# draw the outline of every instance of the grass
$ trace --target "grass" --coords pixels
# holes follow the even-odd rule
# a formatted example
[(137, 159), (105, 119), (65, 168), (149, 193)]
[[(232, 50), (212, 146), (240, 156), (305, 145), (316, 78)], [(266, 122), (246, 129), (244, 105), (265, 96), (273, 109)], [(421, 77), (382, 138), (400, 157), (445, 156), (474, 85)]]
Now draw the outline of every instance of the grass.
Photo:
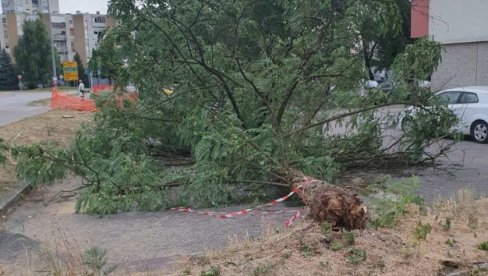
[[(257, 239), (231, 243), (228, 248), (207, 253), (209, 263), (220, 268), (220, 275), (277, 275), (322, 275), (326, 269), (328, 275), (417, 275), (420, 271), (424, 275), (436, 275), (445, 269), (443, 264), (446, 258), (464, 268), (475, 271), (477, 263), (487, 263), (485, 248), (488, 249), (488, 239), (488, 223), (484, 218), (488, 217), (488, 199), (475, 200), (468, 191), (463, 190), (440, 209), (439, 204), (421, 207), (411, 203), (402, 207), (402, 215), (396, 218), (396, 223), (390, 227), (369, 228), (364, 230), (339, 233), (330, 230), (327, 224), (317, 225), (305, 220), (291, 228), (275, 233), (269, 233)], [(198, 275), (204, 268), (208, 269), (210, 265), (184, 264), (181, 271), (171, 275), (180, 275), (184, 268), (191, 275)], [(473, 235), (473, 230), (468, 221), (478, 220), (477, 236)], [(334, 239), (329, 245), (326, 238)], [(471, 207), (469, 215), (467, 206)], [(422, 247), (418, 246), (421, 241)]]
[[(93, 114), (88, 112), (84, 113), (73, 111), (51, 111), (46, 113), (32, 117), (4, 126), (0, 127), (0, 137), (4, 139), (7, 144), (23, 145), (33, 143), (42, 143), (48, 141), (54, 141), (65, 147), (83, 123), (91, 123)], [(0, 196), (4, 193), (9, 191), (16, 185), (17, 181), (15, 174), (15, 163), (10, 157), (5, 166), (0, 167)], [(63, 116), (68, 117), (70, 118), (63, 118)]]
[(362, 249), (356, 248), (350, 248), (348, 251), (347, 261), (352, 264), (355, 265), (357, 265), (362, 262), (366, 260), (366, 251)]
[(488, 251), (488, 241), (482, 243), (480, 243), (477, 248), (484, 251)]
[[(39, 261), (42, 267), (42, 271), (48, 275), (58, 276), (73, 275), (111, 275), (116, 269), (116, 265), (109, 265), (109, 260), (107, 255), (108, 251), (104, 249), (94, 246), (84, 251), (82, 251), (76, 240), (67, 236), (66, 233), (58, 229), (53, 229), (51, 233), (54, 240), (47, 246), (42, 247), (39, 254)], [(30, 268), (30, 270), (36, 270), (36, 268)]]
[(370, 221), (370, 226), (377, 227), (386, 227), (391, 228), (396, 226), (397, 222), (407, 214), (409, 206), (413, 204), (422, 207), (423, 201), (421, 197), (416, 193), (420, 183), (417, 177), (413, 177), (408, 179), (387, 184), (382, 192), (383, 193), (381, 197), (374, 198), (372, 201), (372, 218)]

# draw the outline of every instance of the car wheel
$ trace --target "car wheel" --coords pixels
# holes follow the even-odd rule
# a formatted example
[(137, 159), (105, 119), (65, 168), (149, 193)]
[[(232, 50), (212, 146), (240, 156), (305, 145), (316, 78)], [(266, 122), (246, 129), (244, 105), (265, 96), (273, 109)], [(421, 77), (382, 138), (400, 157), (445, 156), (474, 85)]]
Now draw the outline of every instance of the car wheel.
[(415, 127), (415, 122), (413, 118), (409, 116), (404, 118), (403, 119), (401, 123), (401, 128), (404, 133), (406, 133), (412, 131)]
[(479, 143), (484, 143), (488, 142), (488, 125), (486, 122), (482, 121), (475, 121), (471, 127), (471, 134), (475, 141)]

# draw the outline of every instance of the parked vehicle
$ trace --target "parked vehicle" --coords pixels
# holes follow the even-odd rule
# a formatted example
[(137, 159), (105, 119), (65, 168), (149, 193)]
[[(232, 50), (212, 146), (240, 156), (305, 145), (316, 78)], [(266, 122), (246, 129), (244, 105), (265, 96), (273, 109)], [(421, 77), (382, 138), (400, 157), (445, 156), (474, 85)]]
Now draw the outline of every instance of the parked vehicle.
[[(472, 136), (476, 142), (483, 143), (488, 143), (488, 86), (474, 86), (470, 87), (462, 87), (445, 90), (435, 94), (447, 105), (447, 108), (453, 112), (458, 119), (458, 123), (452, 128), (453, 131)], [(402, 129), (404, 130), (409, 127), (409, 124), (415, 121), (415, 117), (421, 113), (419, 109), (414, 107), (410, 107), (400, 115), (399, 121)]]

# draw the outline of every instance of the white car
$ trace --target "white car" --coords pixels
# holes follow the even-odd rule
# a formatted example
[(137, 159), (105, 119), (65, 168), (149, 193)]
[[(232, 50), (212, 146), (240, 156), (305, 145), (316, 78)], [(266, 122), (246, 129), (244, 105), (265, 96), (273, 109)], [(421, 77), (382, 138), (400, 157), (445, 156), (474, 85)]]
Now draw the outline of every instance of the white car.
[[(459, 121), (458, 124), (453, 127), (453, 131), (472, 136), (476, 142), (483, 143), (488, 143), (488, 86), (473, 86), (471, 87), (462, 87), (445, 90), (435, 94), (439, 97), (446, 103), (448, 107), (457, 117)], [(403, 130), (404, 128), (406, 116), (400, 116), (400, 122)], [(412, 107), (407, 110), (411, 117), (415, 113), (415, 108)]]

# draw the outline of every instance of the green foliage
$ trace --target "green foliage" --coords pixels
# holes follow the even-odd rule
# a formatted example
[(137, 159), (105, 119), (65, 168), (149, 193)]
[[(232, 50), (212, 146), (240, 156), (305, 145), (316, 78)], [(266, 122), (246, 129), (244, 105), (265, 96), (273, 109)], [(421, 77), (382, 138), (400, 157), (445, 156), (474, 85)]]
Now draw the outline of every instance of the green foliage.
[[(374, 115), (380, 95), (360, 97), (357, 92), (359, 81), (365, 77), (364, 56), (350, 49), (356, 49), (361, 36), (358, 31), (371, 34), (370, 41), (375, 41), (371, 24), (382, 38), (400, 33), (399, 5), (383, 1), (278, 1), (196, 1), (176, 0), (160, 1), (157, 5), (151, 0), (137, 1), (111, 0), (108, 9), (118, 24), (103, 37), (89, 64), (91, 70), (101, 68), (103, 74), (114, 78), (116, 85), (121, 86), (129, 82), (137, 86), (139, 101), (133, 105), (125, 101), (122, 108), (108, 95), (96, 97), (97, 105), (101, 110), (96, 116), (94, 128), (82, 130), (69, 149), (53, 155), (74, 173), (83, 177), (86, 185), (77, 204), (77, 210), (90, 213), (105, 214), (128, 210), (155, 210), (168, 206), (163, 193), (169, 184), (182, 186), (181, 202), (197, 206), (217, 206), (244, 201), (257, 201), (269, 196), (268, 187), (277, 183), (286, 187), (295, 171), (333, 182), (344, 167), (354, 164), (369, 165), (386, 154), (381, 148), (381, 124)], [(163, 168), (154, 158), (161, 155), (191, 155), (195, 163), (190, 167), (173, 172)], [(414, 61), (411, 55), (420, 52), (433, 52), (431, 43), (418, 43), (396, 64), (414, 63), (413, 69), (426, 69), (437, 61), (432, 59)], [(352, 112), (353, 116), (342, 115), (350, 135), (340, 136), (324, 136), (323, 126), (341, 113)], [(407, 84), (409, 80), (399, 77), (401, 96), (415, 93)], [(32, 177), (40, 170), (31, 166), (33, 173), (23, 169), (23, 174)], [(160, 91), (167, 87), (175, 92), (169, 96)]]
[(409, 24), (410, 18), (409, 14), (410, 10), (410, 3), (406, 0), (394, 0), (392, 1), (379, 1), (365, 2), (357, 5), (352, 11), (350, 16), (355, 18), (356, 27), (360, 35), (359, 45), (361, 45), (359, 50), (363, 56), (365, 66), (369, 73), (367, 77), (372, 79), (373, 75), (369, 70), (373, 65), (379, 69), (384, 68), (390, 68), (396, 55), (404, 51), (405, 45), (411, 41), (409, 37), (410, 31)]
[(422, 224), (421, 221), (418, 221), (417, 225), (413, 232), (413, 237), (414, 241), (419, 243), (424, 240), (425, 240), (427, 236), (431, 231), (432, 228), (430, 224), (426, 223), (427, 224)]
[(488, 241), (484, 242), (483, 242), (479, 244), (477, 248), (484, 251), (488, 251)]
[(381, 198), (375, 200), (372, 204), (373, 217), (370, 222), (371, 226), (376, 227), (394, 227), (399, 219), (401, 219), (408, 211), (408, 205), (413, 204), (421, 205), (423, 202), (422, 198), (418, 195), (417, 190), (420, 184), (419, 178), (415, 177), (402, 181), (398, 181), (387, 185), (384, 194)]
[(445, 244), (449, 245), (450, 247), (454, 247), (457, 242), (457, 241), (453, 239), (449, 239), (445, 241)]
[[(173, 182), (178, 176), (164, 170), (156, 160), (150, 156), (150, 152), (140, 141), (137, 136), (143, 134), (137, 131), (132, 124), (122, 120), (113, 120), (107, 121), (105, 116), (115, 115), (122, 116), (124, 115), (114, 111), (113, 103), (107, 102), (103, 110), (96, 117), (97, 126), (93, 128), (87, 127), (80, 131), (67, 149), (61, 149), (53, 145), (37, 145), (17, 147), (13, 148), (13, 156), (18, 160), (17, 171), (20, 178), (34, 184), (49, 183), (64, 177), (67, 170), (81, 176), (85, 187), (81, 192), (76, 205), (76, 211), (104, 215), (124, 211), (138, 210), (153, 211), (166, 207), (165, 193), (166, 185)], [(108, 126), (109, 121), (112, 125)]]
[(111, 32), (103, 32), (98, 38), (98, 47), (92, 50), (92, 56), (89, 61), (88, 68), (95, 73), (97, 77), (108, 78), (111, 84), (114, 80), (116, 84), (123, 85), (126, 74), (123, 67), (124, 61), (123, 63), (124, 56), (120, 47), (118, 47), (118, 41), (122, 41), (127, 40), (127, 30), (121, 27), (110, 31)]
[(423, 225), (421, 221), (418, 221), (416, 228), (415, 227), (412, 234), (414, 242), (418, 244), (417, 254), (417, 258), (418, 257), (420, 250), (421, 242), (425, 240), (426, 240), (428, 234), (431, 232), (432, 228), (430, 224), (427, 223)]
[(355, 241), (354, 233), (349, 231), (344, 231), (343, 235), (343, 239), (346, 241), (347, 245), (354, 245)]
[[(453, 133), (449, 129), (456, 124), (458, 120), (454, 113), (446, 107), (434, 104), (429, 107), (422, 108), (416, 112), (413, 116), (407, 112), (406, 117), (403, 122), (405, 138), (402, 145), (411, 162), (421, 159), (425, 152), (424, 151), (425, 145), (430, 143), (431, 139), (444, 138)], [(437, 100), (432, 98), (431, 102)]]
[(252, 275), (255, 276), (270, 275), (270, 273), (272, 270), (273, 266), (269, 264), (260, 264), (254, 268), (252, 272)]
[(301, 252), (303, 256), (307, 256), (305, 257), (312, 256), (314, 253), (314, 249), (309, 245), (303, 245), (300, 249)]
[(348, 254), (347, 259), (347, 261), (351, 264), (356, 265), (366, 260), (367, 257), (366, 252), (365, 250), (358, 248), (357, 248), (351, 247), (353, 248), (349, 248), (347, 254)]
[(321, 223), (320, 226), (322, 234), (326, 236), (330, 234), (332, 230), (332, 225), (326, 221), (325, 221)]
[(96, 247), (91, 247), (84, 252), (83, 257), (83, 263), (88, 271), (88, 275), (99, 276), (103, 276), (108, 275), (115, 271), (116, 267), (115, 265), (107, 266), (108, 263), (107, 250)]
[(84, 83), (85, 87), (89, 88), (91, 84), (89, 81), (89, 77), (86, 73), (86, 71), (80, 56), (78, 53), (76, 53), (73, 58), (76, 63), (77, 61), (77, 65), (79, 80), (80, 80)]
[(6, 155), (5, 155), (9, 148), (6, 144), (4, 140), (1, 137), (0, 140), (0, 165), (2, 165), (6, 163), (7, 159)]
[(219, 276), (221, 273), (221, 268), (218, 266), (212, 266), (207, 270), (201, 271), (200, 276)]
[(28, 146), (16, 146), (11, 149), (12, 157), (16, 159), (17, 162), (16, 171), (18, 178), (34, 185), (45, 184), (51, 184), (56, 180), (64, 178), (66, 174), (66, 170), (65, 165), (67, 165), (66, 161), (63, 159), (65, 156), (65, 152), (58, 148), (56, 144), (49, 143), (45, 145), (36, 144)]
[(338, 251), (342, 249), (343, 247), (344, 249), (344, 244), (338, 241), (333, 241), (330, 246), (330, 249), (333, 251)]
[(52, 72), (51, 61), (51, 45), (46, 28), (40, 18), (34, 21), (24, 21), (22, 30), (23, 34), (20, 38), (17, 45), (14, 49), (14, 55), (19, 73), (23, 76), (22, 81), (30, 88), (36, 88), (39, 84), (48, 86)]
[(412, 83), (413, 81), (424, 80), (428, 79), (429, 77), (437, 67), (441, 59), (441, 49), (438, 43), (428, 39), (429, 38), (422, 38), (417, 40), (414, 44), (407, 45), (405, 51), (396, 58), (393, 67), (398, 81), (405, 81)]
[(451, 218), (447, 217), (449, 218), (446, 218), (444, 223), (442, 222), (441, 221), (441, 226), (443, 230), (447, 232), (448, 231), (451, 229)]
[(11, 61), (10, 55), (7, 53), (5, 49), (2, 49), (2, 50), (0, 54), (0, 90), (10, 90), (19, 89), (18, 84), (16, 70), (14, 66)]

